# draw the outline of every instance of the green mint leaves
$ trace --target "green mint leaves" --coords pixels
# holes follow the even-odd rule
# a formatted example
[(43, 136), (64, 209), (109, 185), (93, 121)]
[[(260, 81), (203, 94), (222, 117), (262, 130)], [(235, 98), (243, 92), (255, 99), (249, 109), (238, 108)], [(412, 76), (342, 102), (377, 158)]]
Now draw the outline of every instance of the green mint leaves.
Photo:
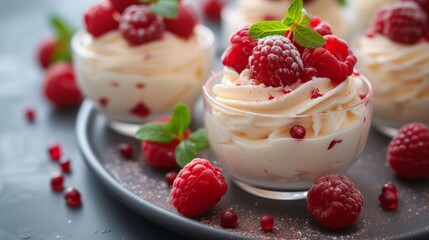
[(141, 125), (135, 135), (136, 138), (142, 141), (150, 141), (160, 143), (168, 143), (177, 139), (181, 142), (176, 148), (175, 153), (177, 162), (180, 167), (184, 167), (188, 163), (197, 156), (197, 152), (208, 148), (209, 146), (204, 130), (200, 128), (191, 134), (186, 139), (185, 132), (189, 128), (191, 121), (191, 115), (188, 106), (184, 104), (178, 104), (173, 111), (170, 121), (166, 123), (148, 123)]
[(157, 15), (167, 18), (173, 18), (177, 17), (178, 11), (178, 0), (138, 0), (143, 3), (150, 4), (150, 10)]
[(70, 45), (71, 39), (75, 31), (75, 30), (66, 23), (62, 18), (57, 15), (52, 15), (49, 20), (50, 24), (54, 30), (56, 39), (56, 44), (54, 52), (51, 58), (51, 62), (64, 61), (71, 61), (72, 56), (71, 51)]
[(254, 39), (258, 39), (273, 35), (284, 35), (286, 31), (290, 31), (293, 35), (293, 40), (298, 44), (303, 47), (308, 48), (316, 48), (321, 46), (325, 44), (324, 38), (319, 34), (308, 26), (311, 21), (311, 19), (306, 13), (303, 9), (303, 0), (293, 0), (289, 8), (286, 13), (286, 15), (282, 22), (278, 21), (265, 21), (254, 24), (250, 27), (249, 31), (249, 35)]

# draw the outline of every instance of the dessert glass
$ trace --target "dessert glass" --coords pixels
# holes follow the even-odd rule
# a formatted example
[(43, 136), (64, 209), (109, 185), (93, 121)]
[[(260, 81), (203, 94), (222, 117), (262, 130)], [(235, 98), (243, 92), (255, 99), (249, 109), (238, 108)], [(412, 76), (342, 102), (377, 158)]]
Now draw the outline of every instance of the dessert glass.
[(394, 42), (379, 34), (372, 37), (363, 36), (356, 41), (354, 51), (358, 60), (358, 68), (363, 74), (369, 78), (374, 88), (374, 115), (373, 122), (376, 129), (387, 135), (392, 137), (396, 135), (399, 128), (405, 124), (411, 122), (420, 122), (429, 124), (429, 112), (427, 111), (429, 104), (429, 42), (424, 41), (411, 45), (407, 45)]
[[(106, 118), (110, 127), (120, 133), (133, 136), (139, 125), (170, 114), (175, 105), (180, 102), (192, 107), (201, 94), (201, 88), (212, 68), (215, 50), (214, 37), (213, 32), (203, 25), (197, 25), (195, 29), (195, 40), (191, 43), (187, 43), (183, 40), (175, 40), (176, 45), (169, 45), (171, 39), (175, 37), (170, 33), (162, 39), (135, 47), (131, 47), (123, 40), (116, 40), (120, 38), (118, 32), (109, 33), (102, 37), (103, 47), (97, 45), (89, 47), (92, 37), (83, 30), (77, 33), (72, 40), (73, 57), (75, 70), (79, 86), (86, 98), (90, 99), (94, 105)], [(113, 47), (113, 41), (120, 42)]]
[[(362, 76), (361, 101), (342, 110), (304, 115), (288, 115), (264, 114), (241, 110), (224, 104), (219, 101), (212, 88), (223, 79), (223, 71), (211, 77), (203, 87), (203, 95), (205, 102), (205, 128), (211, 148), (224, 169), (231, 175), (234, 182), (245, 191), (264, 198), (288, 200), (305, 198), (308, 190), (319, 176), (334, 173), (343, 174), (357, 159), (365, 145), (370, 127), (373, 95), (371, 86), (367, 79)], [(303, 126), (307, 131), (305, 139), (291, 138), (290, 129), (297, 125)]]

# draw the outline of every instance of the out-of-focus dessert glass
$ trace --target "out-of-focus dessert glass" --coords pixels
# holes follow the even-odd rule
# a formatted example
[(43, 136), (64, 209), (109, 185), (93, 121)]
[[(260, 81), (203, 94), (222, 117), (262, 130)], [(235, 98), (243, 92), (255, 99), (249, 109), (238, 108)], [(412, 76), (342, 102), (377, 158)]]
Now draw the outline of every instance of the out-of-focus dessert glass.
[[(373, 92), (368, 80), (356, 72), (342, 83), (319, 98), (311, 99), (311, 92), (316, 86), (325, 91), (324, 86), (329, 86), (329, 79), (324, 78), (316, 79), (303, 84), (288, 94), (281, 94), (273, 99), (256, 99), (255, 96), (263, 96), (262, 91), (273, 91), (268, 87), (249, 85), (233, 84), (238, 77), (235, 71), (217, 73), (203, 86), (203, 94), (205, 102), (205, 126), (210, 145), (225, 170), (230, 174), (237, 185), (246, 191), (258, 196), (274, 199), (305, 199), (307, 191), (319, 176), (334, 173), (344, 173), (356, 160), (364, 148), (368, 135), (371, 120)], [(303, 128), (307, 132), (302, 140), (295, 137), (301, 133)], [(307, 109), (305, 114), (299, 114), (303, 109)], [(330, 108), (330, 111), (320, 110)]]
[(157, 118), (169, 115), (176, 104), (182, 102), (192, 107), (201, 93), (201, 88), (213, 66), (214, 50), (215, 52), (214, 36), (211, 30), (201, 24), (195, 27), (195, 35), (186, 40), (179, 38), (168, 32), (159, 40), (137, 46), (129, 46), (118, 31), (112, 31), (99, 38), (94, 38), (84, 30), (77, 33), (72, 40), (74, 65), (79, 85), (86, 98), (90, 99), (98, 110), (105, 115), (111, 128), (126, 135), (132, 135), (141, 123), (151, 121)]

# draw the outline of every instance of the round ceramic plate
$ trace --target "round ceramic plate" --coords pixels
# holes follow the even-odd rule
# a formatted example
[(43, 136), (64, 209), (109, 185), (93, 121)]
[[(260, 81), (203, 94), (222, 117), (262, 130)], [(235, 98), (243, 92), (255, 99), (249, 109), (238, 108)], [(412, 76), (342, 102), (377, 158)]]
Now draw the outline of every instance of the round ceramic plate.
[[(347, 175), (357, 186), (364, 196), (365, 200), (361, 215), (357, 222), (343, 230), (330, 230), (319, 226), (308, 214), (305, 200), (286, 201), (265, 199), (251, 195), (243, 191), (233, 183), (227, 173), (223, 173), (227, 181), (229, 188), (226, 194), (214, 209), (204, 215), (194, 219), (187, 218), (177, 213), (170, 201), (170, 190), (164, 179), (165, 171), (156, 170), (147, 165), (141, 154), (136, 153), (134, 159), (127, 160), (122, 158), (117, 149), (119, 144), (124, 142), (132, 144), (135, 150), (140, 150), (139, 141), (130, 137), (125, 137), (114, 132), (107, 127), (106, 119), (94, 109), (90, 102), (86, 101), (82, 104), (77, 121), (77, 135), (80, 148), (86, 161), (95, 174), (118, 199), (132, 209), (155, 223), (187, 236), (199, 239), (243, 239), (247, 238), (324, 239), (337, 239), (414, 238), (429, 239), (429, 182), (428, 178), (415, 182), (409, 182), (396, 177), (385, 163), (385, 155), (389, 139), (376, 132), (371, 132), (365, 151), (349, 171)], [(395, 210), (385, 210), (379, 205), (378, 196), (384, 183), (391, 181), (398, 187), (399, 195), (399, 207)], [(219, 213), (227, 209), (233, 209), (239, 217), (239, 226), (233, 229), (222, 229), (219, 224)], [(271, 214), (276, 219), (274, 230), (266, 233), (259, 227), (259, 217), (266, 213)], [(194, 111), (195, 127), (201, 125), (201, 102)], [(205, 151), (202, 155), (218, 165), (210, 151)]]

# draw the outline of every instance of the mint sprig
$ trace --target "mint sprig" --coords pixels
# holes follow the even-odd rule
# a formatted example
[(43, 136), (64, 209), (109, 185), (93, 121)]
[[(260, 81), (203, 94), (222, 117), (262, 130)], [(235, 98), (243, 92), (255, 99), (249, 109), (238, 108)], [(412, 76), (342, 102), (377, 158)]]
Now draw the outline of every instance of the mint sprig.
[(149, 9), (155, 14), (165, 18), (173, 18), (177, 17), (178, 11), (178, 0), (138, 0), (143, 3), (150, 4), (150, 5)]
[(72, 56), (71, 51), (70, 43), (73, 35), (76, 31), (63, 19), (57, 15), (52, 15), (49, 20), (50, 24), (54, 31), (55, 35), (56, 43), (55, 47), (54, 52), (51, 57), (51, 62), (64, 61), (71, 61)]
[(286, 31), (290, 31), (291, 35), (293, 32), (293, 40), (298, 44), (303, 47), (308, 48), (316, 48), (321, 46), (325, 44), (325, 40), (320, 34), (313, 30), (308, 26), (311, 21), (311, 19), (303, 8), (303, 0), (293, 0), (282, 21), (265, 21), (254, 24), (250, 27), (249, 31), (249, 35), (254, 39), (258, 39), (273, 35), (284, 35)]
[(205, 149), (209, 147), (209, 144), (205, 132), (202, 128), (198, 129), (192, 133), (186, 138), (185, 133), (189, 127), (191, 122), (191, 115), (187, 105), (181, 103), (176, 105), (175, 109), (173, 111), (170, 121), (166, 123), (148, 123), (141, 125), (135, 135), (136, 138), (142, 141), (150, 141), (160, 143), (168, 143), (176, 139), (180, 141), (179, 145), (175, 149), (176, 162), (180, 167), (184, 167), (188, 163), (197, 156), (197, 152)]

